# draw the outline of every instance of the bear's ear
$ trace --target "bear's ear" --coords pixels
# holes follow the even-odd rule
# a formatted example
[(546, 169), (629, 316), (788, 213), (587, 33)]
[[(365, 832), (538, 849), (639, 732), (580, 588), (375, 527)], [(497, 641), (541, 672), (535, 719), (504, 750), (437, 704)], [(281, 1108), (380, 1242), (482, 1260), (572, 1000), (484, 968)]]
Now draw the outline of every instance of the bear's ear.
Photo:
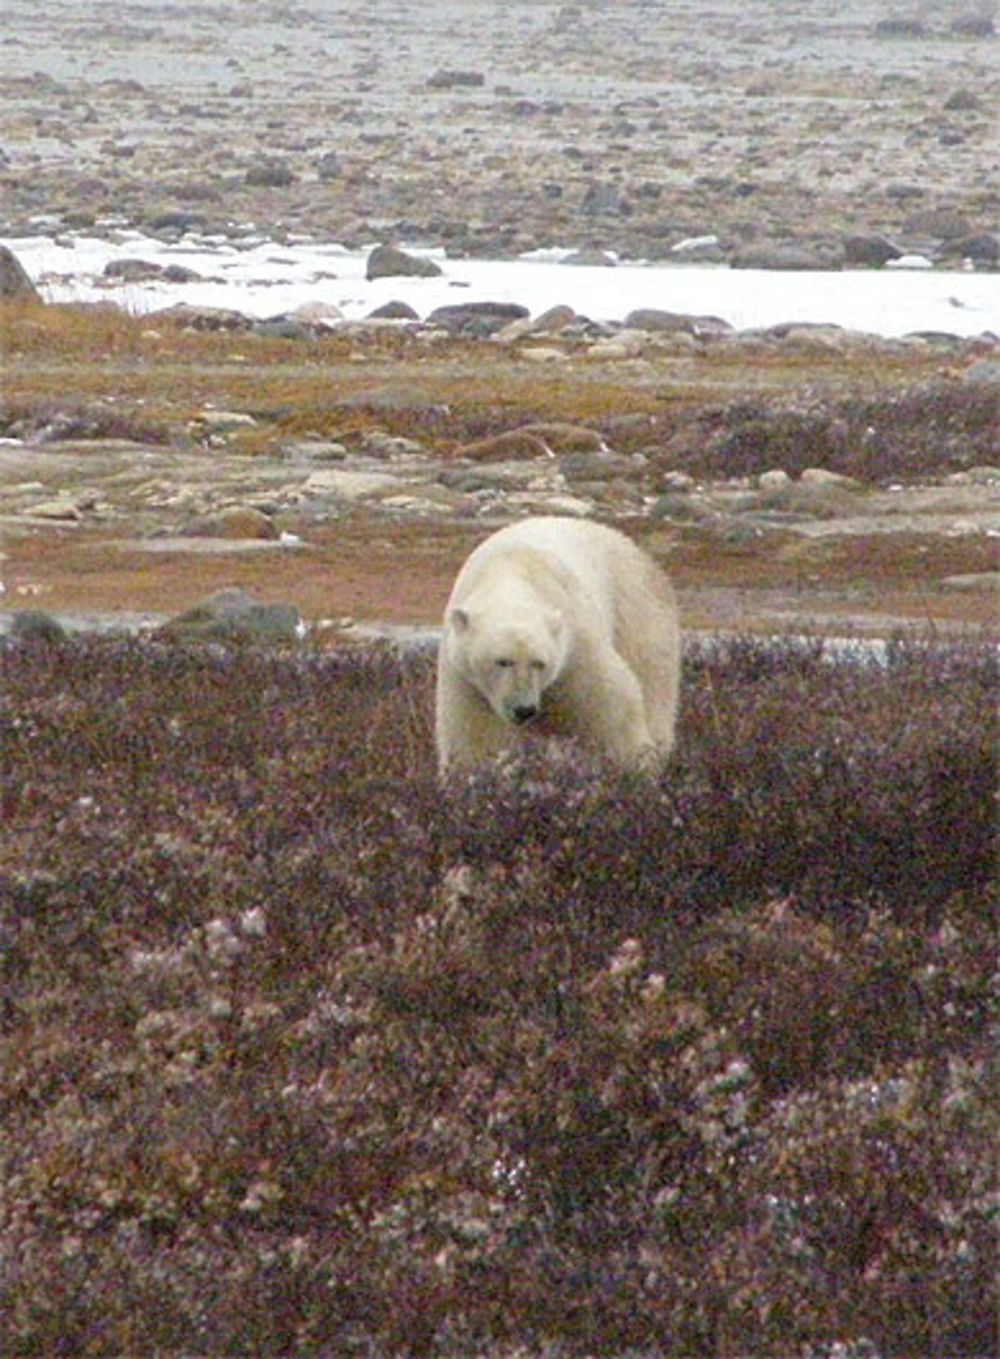
[(451, 611), (450, 620), (451, 625), (456, 634), (460, 635), (469, 629), (471, 622), (468, 612), (463, 609), (457, 607)]

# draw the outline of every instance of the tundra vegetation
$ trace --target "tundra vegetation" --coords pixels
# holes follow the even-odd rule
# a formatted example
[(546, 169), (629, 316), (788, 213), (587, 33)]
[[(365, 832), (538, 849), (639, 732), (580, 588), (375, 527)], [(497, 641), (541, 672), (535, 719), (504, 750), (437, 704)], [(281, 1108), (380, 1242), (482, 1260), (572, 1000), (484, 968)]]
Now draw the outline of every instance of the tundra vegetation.
[(437, 780), (431, 747), (432, 662), (375, 648), (327, 653), (198, 648), (136, 640), (8, 641), (0, 652), (0, 922), (4, 964), (0, 1262), (6, 1355), (213, 1354), (813, 1356), (980, 1356), (997, 1352), (995, 1127), (997, 649), (985, 640), (893, 640), (882, 658), (834, 663), (821, 639), (779, 642), (740, 638), (688, 646), (678, 747), (660, 781), (638, 784), (571, 754)]

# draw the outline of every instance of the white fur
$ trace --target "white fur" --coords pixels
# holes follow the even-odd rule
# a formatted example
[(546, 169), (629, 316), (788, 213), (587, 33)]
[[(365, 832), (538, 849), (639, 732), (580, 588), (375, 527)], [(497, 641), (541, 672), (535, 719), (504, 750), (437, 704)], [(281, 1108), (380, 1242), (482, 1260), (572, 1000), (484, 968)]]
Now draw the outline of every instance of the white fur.
[(531, 518), (501, 530), (475, 548), (458, 574), (446, 610), (438, 667), (436, 730), (439, 764), (444, 768), (473, 764), (513, 748), (532, 736), (569, 737), (624, 766), (659, 766), (672, 748), (678, 698), (680, 651), (676, 608), (671, 584), (652, 560), (623, 534), (592, 522), (553, 517)]

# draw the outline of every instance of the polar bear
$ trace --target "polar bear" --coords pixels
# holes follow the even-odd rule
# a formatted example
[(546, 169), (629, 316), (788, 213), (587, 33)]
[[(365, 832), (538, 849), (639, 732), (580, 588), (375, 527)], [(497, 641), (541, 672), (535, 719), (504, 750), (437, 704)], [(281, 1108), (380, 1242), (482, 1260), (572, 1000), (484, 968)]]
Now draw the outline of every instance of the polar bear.
[(460, 570), (446, 608), (437, 672), (436, 743), (441, 769), (468, 766), (517, 747), (532, 736), (575, 738), (585, 747), (621, 765), (656, 769), (671, 752), (679, 689), (680, 648), (677, 612), (671, 584), (652, 559), (620, 532), (592, 522), (558, 517), (532, 517), (500, 530), (476, 547)]

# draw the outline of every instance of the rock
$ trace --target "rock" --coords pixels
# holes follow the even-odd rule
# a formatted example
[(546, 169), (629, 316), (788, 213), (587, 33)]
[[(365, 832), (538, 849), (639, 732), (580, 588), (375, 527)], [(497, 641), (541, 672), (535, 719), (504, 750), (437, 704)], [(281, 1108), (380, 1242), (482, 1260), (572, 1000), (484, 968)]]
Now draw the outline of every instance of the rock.
[(65, 629), (60, 622), (51, 615), (41, 610), (24, 610), (16, 612), (13, 616), (9, 631), (10, 637), (20, 642), (49, 644), (60, 644), (66, 641), (68, 636)]
[(312, 473), (302, 486), (302, 492), (308, 496), (325, 495), (347, 501), (357, 501), (366, 499), (384, 492), (401, 490), (400, 479), (387, 473), (341, 469), (325, 468)]
[(260, 338), (300, 341), (305, 341), (313, 338), (313, 332), (309, 326), (289, 316), (280, 316), (255, 322), (252, 328), (252, 333)]
[(586, 350), (587, 360), (600, 361), (614, 361), (627, 360), (641, 357), (647, 346), (647, 336), (639, 331), (625, 329), (612, 336), (599, 339)]
[(890, 39), (895, 38), (902, 38), (919, 39), (927, 36), (927, 31), (921, 21), (917, 18), (901, 16), (893, 16), (877, 21), (874, 26), (875, 37)]
[(477, 462), (488, 462), (550, 458), (553, 453), (540, 436), (519, 429), (505, 431), (501, 433), (458, 446), (454, 450), (454, 457)]
[(205, 229), (206, 218), (201, 214), (184, 209), (174, 209), (155, 215), (149, 222), (150, 229), (155, 232), (168, 232), (181, 234), (192, 231)]
[(129, 283), (161, 279), (164, 274), (164, 267), (156, 263), (139, 259), (126, 258), (108, 261), (103, 271), (103, 277)]
[(687, 494), (670, 492), (659, 495), (649, 510), (650, 518), (656, 521), (665, 519), (692, 522), (700, 521), (713, 517), (716, 512), (709, 506)]
[(536, 318), (524, 317), (512, 321), (494, 334), (493, 339), (502, 343), (509, 343), (524, 337), (556, 333), (578, 323), (580, 319), (572, 307), (562, 304), (550, 308)]
[(1000, 261), (1000, 235), (990, 232), (981, 232), (945, 242), (944, 253), (950, 256), (974, 261), (985, 265), (994, 266)]
[(263, 187), (287, 187), (295, 183), (295, 176), (286, 162), (279, 158), (269, 158), (250, 166), (245, 172), (244, 181), (248, 186)]
[(240, 588), (231, 588), (215, 592), (189, 610), (170, 619), (157, 630), (157, 636), (172, 640), (210, 641), (236, 643), (289, 643), (299, 641), (304, 633), (304, 625), (298, 609), (290, 605), (261, 603)]
[(427, 319), (428, 324), (442, 328), (452, 333), (478, 337), (487, 337), (502, 329), (512, 321), (530, 316), (528, 309), (518, 304), (485, 301), (441, 306), (432, 311)]
[(723, 319), (712, 316), (698, 316), (683, 314), (652, 308), (642, 308), (630, 312), (623, 323), (627, 329), (653, 333), (670, 334), (685, 333), (699, 338), (726, 333), (732, 330), (732, 326)]
[(197, 418), (197, 423), (209, 434), (223, 434), (256, 428), (258, 422), (250, 413), (222, 410), (204, 409)]
[(950, 26), (951, 32), (957, 36), (969, 38), (986, 38), (995, 36), (996, 30), (993, 18), (987, 12), (975, 12), (961, 15), (952, 20)]
[(630, 207), (622, 197), (617, 187), (613, 184), (595, 182), (588, 186), (581, 204), (581, 211), (588, 216), (599, 216), (603, 215), (616, 216), (629, 215)]
[(234, 540), (275, 540), (279, 538), (279, 530), (271, 517), (255, 507), (234, 505), (226, 507), (216, 514), (197, 519), (183, 531), (183, 536), (215, 537)]
[(347, 456), (347, 448), (341, 442), (318, 439), (305, 439), (283, 446), (281, 450), (282, 455), (294, 464), (311, 464), (343, 461)]
[(426, 82), (427, 89), (444, 90), (458, 88), (476, 88), (483, 87), (485, 83), (485, 76), (481, 71), (473, 70), (441, 69), (434, 73)]
[(29, 276), (13, 252), (6, 245), (0, 245), (0, 298), (31, 302), (41, 302), (41, 298)]
[(633, 459), (604, 450), (598, 450), (593, 452), (572, 452), (559, 457), (559, 469), (568, 482), (601, 482), (619, 478), (635, 477), (638, 468)]
[(369, 255), (366, 266), (366, 276), (369, 281), (384, 277), (402, 276), (411, 277), (436, 277), (442, 275), (442, 270), (434, 261), (412, 254), (392, 245), (382, 244), (374, 248)]
[(783, 491), (793, 484), (791, 479), (783, 469), (772, 469), (761, 474), (758, 479), (758, 487), (764, 491)]
[(521, 426), (518, 432), (540, 438), (550, 452), (557, 454), (576, 452), (606, 452), (605, 440), (600, 432), (588, 427), (565, 422), (551, 421), (541, 421)]
[(302, 303), (287, 314), (287, 318), (319, 331), (335, 328), (343, 319), (343, 311), (333, 303), (315, 300)]
[(857, 338), (857, 332), (849, 332), (834, 324), (781, 323), (776, 326), (767, 328), (763, 333), (767, 336), (781, 341), (783, 347), (800, 351), (820, 354), (845, 351)]
[(161, 323), (167, 323), (194, 330), (207, 332), (218, 331), (250, 331), (254, 324), (254, 319), (235, 310), (191, 305), (179, 302), (170, 307), (157, 310), (149, 314), (149, 319)]
[(368, 319), (383, 320), (393, 320), (416, 321), (420, 319), (415, 309), (407, 303), (402, 301), (390, 301), (375, 309), (370, 313)]
[(361, 432), (358, 436), (361, 450), (367, 455), (385, 460), (389, 460), (423, 455), (425, 450), (419, 441), (403, 436), (391, 434), (383, 430), (375, 429)]
[(72, 500), (67, 497), (61, 497), (48, 501), (44, 501), (28, 508), (25, 512), (34, 518), (58, 521), (76, 522), (82, 519), (82, 513), (79, 506)]
[(340, 158), (335, 151), (330, 151), (321, 156), (316, 163), (316, 169), (320, 182), (327, 183), (341, 177), (343, 173), (343, 166)]
[(823, 468), (811, 467), (803, 470), (799, 478), (800, 485), (812, 487), (836, 487), (846, 489), (857, 489), (860, 484), (856, 479)]
[(201, 281), (202, 276), (196, 271), (185, 266), (173, 264), (164, 267), (162, 271), (162, 281), (179, 284), (183, 284)]
[(880, 235), (848, 235), (843, 242), (844, 263), (851, 265), (859, 265), (871, 267), (880, 267), (890, 260), (903, 256), (903, 250), (885, 237)]
[(944, 110), (952, 112), (977, 111), (981, 108), (981, 102), (979, 96), (972, 91), (965, 89), (959, 89), (952, 93), (943, 105)]
[(616, 267), (618, 262), (616, 258), (608, 252), (598, 248), (590, 247), (586, 247), (573, 251), (562, 259), (561, 264), (571, 266), (596, 267)]
[(758, 269), (780, 271), (835, 271), (841, 268), (841, 259), (831, 251), (821, 248), (808, 248), (800, 245), (760, 244), (745, 247), (734, 253), (730, 259), (730, 267), (736, 269)]

